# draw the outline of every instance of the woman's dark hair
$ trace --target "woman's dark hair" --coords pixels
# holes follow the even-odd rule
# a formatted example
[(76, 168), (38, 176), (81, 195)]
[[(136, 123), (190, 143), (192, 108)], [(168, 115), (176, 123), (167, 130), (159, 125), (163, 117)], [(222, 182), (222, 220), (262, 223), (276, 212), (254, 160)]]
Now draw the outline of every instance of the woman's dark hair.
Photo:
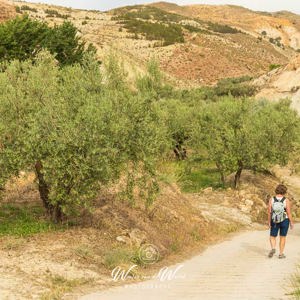
[(280, 184), (276, 187), (275, 192), (276, 194), (285, 195), (287, 192), (287, 187), (285, 185), (281, 184)]

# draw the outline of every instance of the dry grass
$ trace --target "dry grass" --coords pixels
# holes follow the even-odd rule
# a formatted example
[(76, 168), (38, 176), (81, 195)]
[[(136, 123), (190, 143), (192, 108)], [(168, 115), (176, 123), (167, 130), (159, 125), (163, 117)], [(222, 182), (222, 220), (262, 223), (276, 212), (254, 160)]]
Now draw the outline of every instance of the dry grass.
[[(14, 281), (9, 282), (7, 288), (16, 290), (15, 294), (28, 300), (33, 295), (42, 295), (44, 299), (58, 299), (63, 294), (76, 292), (80, 294), (86, 289), (96, 287), (100, 289), (111, 285), (110, 274), (114, 267), (119, 266), (127, 268), (134, 264), (138, 264), (137, 274), (152, 274), (162, 267), (183, 260), (200, 251), (207, 245), (243, 227), (242, 223), (229, 221), (223, 224), (216, 220), (208, 220), (203, 215), (203, 209), (210, 211), (210, 207), (213, 203), (222, 212), (222, 202), (225, 197), (232, 199), (227, 208), (235, 207), (238, 196), (234, 191), (227, 191), (223, 190), (204, 195), (190, 194), (183, 194), (176, 184), (162, 184), (162, 191), (155, 203), (150, 209), (145, 209), (143, 201), (138, 201), (134, 208), (125, 201), (117, 200), (112, 189), (109, 189), (95, 201), (95, 208), (93, 212), (85, 212), (80, 219), (73, 219), (74, 226), (58, 231), (42, 232), (24, 237), (12, 236), (3, 236), (0, 251), (0, 280), (13, 275)], [(156, 246), (159, 250), (160, 258), (154, 265), (144, 265), (139, 256), (139, 247), (135, 245), (126, 245), (117, 241), (115, 237), (129, 233), (133, 228), (137, 228), (146, 234), (147, 242)], [(36, 202), (34, 178), (29, 176), (26, 180), (22, 179), (19, 185), (12, 182), (4, 198), (11, 201), (22, 192), (22, 203), (17, 201), (19, 206), (28, 205), (25, 200)], [(18, 188), (19, 192), (15, 192), (13, 187)], [(22, 289), (20, 289), (20, 281), (22, 281)], [(204, 203), (201, 208), (198, 203)], [(228, 216), (223, 216), (225, 221)]]

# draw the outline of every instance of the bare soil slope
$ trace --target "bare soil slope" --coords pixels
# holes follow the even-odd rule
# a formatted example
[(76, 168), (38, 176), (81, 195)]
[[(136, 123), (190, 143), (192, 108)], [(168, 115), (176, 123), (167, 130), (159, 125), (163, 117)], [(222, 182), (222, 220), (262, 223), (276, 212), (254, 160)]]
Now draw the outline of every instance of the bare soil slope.
[(267, 40), (272, 39), (280, 38), (280, 42), (286, 46), (289, 46), (296, 49), (300, 48), (300, 35), (299, 28), (300, 16), (289, 12), (268, 13), (266, 12), (256, 12), (239, 6), (231, 5), (197, 5), (179, 6), (164, 2), (151, 4), (164, 10), (208, 21), (234, 26), (257, 36), (261, 36)]
[[(80, 31), (83, 39), (94, 44), (96, 48), (100, 59), (105, 59), (108, 53), (115, 52), (123, 59), (126, 70), (132, 78), (137, 73), (144, 72), (147, 61), (152, 57), (157, 57), (161, 63), (162, 69), (170, 80), (178, 86), (194, 86), (214, 84), (220, 79), (248, 75), (256, 77), (260, 76), (269, 70), (270, 65), (274, 64), (285, 65), (294, 54), (293, 50), (278, 42), (278, 44), (270, 43), (269, 36), (262, 37), (260, 33), (255, 34), (246, 26), (237, 26), (235, 19), (237, 12), (229, 10), (225, 24), (231, 25), (241, 28), (241, 32), (229, 33), (222, 33), (223, 28), (215, 23), (209, 25), (209, 22), (225, 23), (219, 17), (220, 7), (210, 7), (209, 11), (199, 12), (200, 7), (180, 7), (175, 5), (155, 4), (159, 9), (153, 15), (153, 11), (149, 11), (150, 6), (136, 6), (128, 8), (122, 8), (105, 13), (101, 12), (77, 10), (54, 6), (27, 3), (25, 4), (38, 11), (26, 10), (22, 11), (34, 18), (45, 21), (52, 25), (61, 23), (66, 19), (74, 23)], [(150, 23), (161, 23), (168, 27), (175, 25), (180, 27), (183, 33), (184, 42), (175, 42), (168, 45), (161, 45), (160, 41), (147, 37), (139, 32), (129, 31), (122, 19), (126, 13), (131, 13), (131, 22), (139, 22)], [(49, 10), (55, 10), (58, 14), (49, 14)], [(23, 3), (13, 2), (17, 6), (22, 7)], [(137, 16), (137, 12), (143, 12), (142, 18)], [(253, 12), (248, 12), (252, 15), (258, 15)], [(176, 15), (169, 14), (168, 10)], [(251, 19), (248, 24), (253, 24)]]
[[(145, 243), (154, 244), (158, 249), (162, 260), (151, 266), (138, 268), (138, 276), (150, 275), (158, 269), (190, 257), (193, 253), (197, 254), (208, 245), (221, 239), (229, 233), (234, 232), (242, 228), (251, 228), (256, 227), (257, 222), (266, 222), (266, 198), (272, 191), (277, 182), (276, 178), (262, 175), (256, 176), (246, 171), (242, 178), (243, 184), (240, 190), (236, 191), (231, 189), (214, 191), (209, 187), (200, 194), (182, 194), (175, 184), (162, 186), (162, 193), (149, 210), (145, 210), (141, 202), (134, 208), (130, 207), (127, 203), (116, 200), (113, 191), (108, 191), (95, 201), (96, 208), (92, 213), (86, 212), (82, 221), (73, 219), (75, 226), (67, 227), (62, 230), (40, 233), (22, 237), (16, 236), (1, 236), (0, 251), (0, 290), (1, 296), (15, 299), (30, 299), (38, 297), (45, 299), (60, 299), (64, 293), (70, 292), (70, 299), (76, 299), (77, 295), (85, 294), (87, 290), (104, 289), (115, 284), (111, 279), (110, 274), (115, 265), (120, 265), (126, 268), (133, 263), (128, 261), (128, 255), (138, 258), (135, 248)], [(21, 178), (9, 186), (2, 201), (10, 205), (35, 206), (39, 203), (37, 190), (33, 181), (34, 177), (30, 176), (26, 179)]]
[(15, 16), (15, 8), (12, 4), (5, 0), (1, 0), (0, 3), (0, 22), (2, 22)]

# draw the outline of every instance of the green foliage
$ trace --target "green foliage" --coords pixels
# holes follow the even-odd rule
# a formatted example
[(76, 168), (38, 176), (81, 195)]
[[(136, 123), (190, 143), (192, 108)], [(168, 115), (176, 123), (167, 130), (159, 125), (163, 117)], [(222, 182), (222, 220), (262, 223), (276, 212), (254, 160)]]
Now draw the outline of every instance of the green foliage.
[(67, 19), (71, 16), (68, 14), (64, 14), (66, 15), (61, 14), (57, 11), (52, 9), (46, 9), (45, 12), (48, 15), (45, 17), (53, 17)]
[(252, 77), (246, 76), (234, 78), (227, 78), (220, 80), (216, 86), (205, 86), (197, 88), (190, 89), (178, 90), (173, 92), (173, 97), (181, 100), (181, 101), (189, 103), (191, 105), (197, 105), (204, 101), (219, 101), (220, 97), (227, 96), (232, 96), (237, 98), (246, 96), (249, 97), (255, 95), (257, 88), (255, 85), (251, 84)]
[(118, 20), (122, 19), (126, 19), (128, 20), (132, 19), (155, 20), (157, 21), (170, 23), (171, 22), (176, 23), (189, 18), (176, 14), (167, 12), (158, 8), (150, 6), (134, 5), (136, 6), (128, 6), (117, 9), (114, 10), (114, 15), (115, 15), (114, 19)]
[(30, 59), (34, 58), (41, 49), (46, 48), (54, 55), (61, 65), (67, 65), (82, 61), (85, 52), (84, 48), (85, 44), (80, 39), (77, 35), (77, 30), (70, 22), (64, 22), (62, 25), (51, 28), (44, 23), (30, 19), (27, 15), (23, 17), (18, 17), (0, 25), (0, 61), (10, 61), (15, 59), (22, 60)]
[[(119, 9), (115, 9), (113, 19), (121, 22), (128, 31), (134, 34), (136, 39), (139, 34), (150, 40), (159, 40), (163, 41), (163, 46), (170, 45), (176, 43), (184, 43), (183, 27), (190, 32), (194, 32), (206, 34), (212, 34), (212, 32), (229, 34), (241, 33), (240, 31), (227, 25), (223, 25), (210, 22), (205, 22), (199, 19), (195, 19), (183, 16), (173, 13), (169, 13), (155, 7), (139, 5), (127, 6)], [(200, 26), (193, 26), (187, 24), (183, 25), (183, 21), (190, 20), (199, 25)]]
[(22, 5), (20, 9), (23, 11), (29, 11), (37, 13), (39, 11), (35, 8), (31, 7), (27, 5)]
[(208, 29), (214, 32), (226, 34), (234, 34), (241, 33), (241, 31), (227, 25), (224, 25), (216, 23), (208, 22)]
[(234, 99), (229, 97), (214, 103), (208, 104), (206, 108), (199, 114), (199, 118), (194, 130), (194, 143), (205, 147), (209, 158), (214, 161), (223, 179), (226, 174), (235, 171), (237, 182), (239, 179), (241, 171), (245, 168), (256, 170), (262, 170), (267, 169), (274, 164), (286, 164), (289, 158), (290, 151), (293, 148), (299, 133), (299, 119), (296, 112), (289, 108), (289, 102), (285, 101), (281, 101), (275, 104), (266, 102), (259, 102), (249, 99)]
[(126, 173), (127, 183), (123, 194), (134, 203), (134, 190), (136, 186), (139, 190), (139, 196), (143, 198), (147, 205), (151, 204), (158, 189), (155, 171), (156, 160), (163, 153), (166, 135), (153, 102), (146, 97), (132, 93), (125, 85), (119, 85), (123, 72), (119, 73), (116, 62), (110, 60), (108, 64), (106, 84), (103, 83), (103, 77), (99, 70), (99, 65), (90, 55), (86, 55), (81, 67), (77, 64), (60, 69), (48, 52), (41, 52), (33, 65), (30, 61), (23, 62), (13, 61), (0, 76), (0, 113), (4, 116), (0, 122), (0, 141), (2, 146), (0, 154), (1, 178), (2, 182), (20, 170), (33, 170), (37, 162), (42, 166), (40, 169), (39, 184), (45, 184), (49, 190), (45, 192), (43, 201), (50, 204), (50, 212), (55, 219), (58, 210), (67, 215), (78, 212), (83, 207), (89, 207), (102, 186), (116, 181)]
[(271, 71), (275, 69), (277, 69), (281, 67), (281, 65), (277, 64), (270, 64), (269, 69)]
[(51, 9), (46, 9), (45, 12), (46, 14), (57, 15), (59, 14), (58, 11)]
[(8, 204), (4, 204), (0, 206), (0, 235), (25, 236), (27, 236), (38, 233), (51, 231), (60, 229), (63, 227), (55, 226), (50, 222), (45, 220), (44, 215), (44, 211), (42, 207), (38, 206), (16, 206)]
[(177, 99), (165, 99), (167, 100), (162, 100), (158, 103), (161, 113), (161, 118), (164, 122), (165, 126), (167, 129), (168, 139), (171, 143), (171, 149), (173, 149), (175, 155), (178, 160), (183, 160), (187, 158), (186, 150), (188, 145), (188, 141), (190, 137), (191, 124), (193, 121), (194, 113), (193, 108)]
[(223, 79), (219, 81), (215, 89), (215, 92), (218, 97), (223, 96), (231, 95), (234, 97), (243, 97), (248, 96), (248, 97), (252, 96), (256, 93), (257, 89), (254, 85), (249, 84), (249, 82), (252, 78), (248, 76), (242, 76), (244, 77)]
[[(36, 171), (41, 198), (49, 214), (58, 222), (61, 213), (66, 216), (80, 212), (82, 208), (90, 208), (94, 200), (104, 186), (120, 183), (122, 191), (119, 195), (134, 204), (136, 197), (144, 199), (146, 207), (151, 205), (158, 191), (157, 163), (163, 160), (174, 151), (177, 158), (186, 160), (178, 163), (181, 170), (180, 183), (184, 190), (194, 192), (206, 186), (219, 187), (218, 177), (223, 183), (227, 174), (245, 169), (264, 170), (276, 163), (285, 164), (289, 158), (290, 149), (294, 148), (299, 127), (298, 117), (286, 101), (275, 103), (261, 102), (242, 97), (254, 95), (255, 87), (249, 84), (250, 77), (231, 78), (222, 80), (214, 87), (205, 87), (189, 90), (177, 90), (167, 84), (158, 64), (154, 59), (149, 61), (147, 74), (137, 77), (135, 90), (129, 86), (124, 68), (114, 55), (110, 55), (104, 65), (104, 71), (100, 71), (99, 64), (90, 51), (84, 51), (84, 45), (78, 38), (76, 29), (70, 22), (50, 28), (45, 24), (25, 18), (18, 18), (0, 26), (0, 58), (8, 61), (0, 73), (0, 163), (0, 186), (21, 171)], [(163, 26), (166, 32), (170, 26), (181, 26), (174, 24), (169, 25), (128, 18), (128, 22), (135, 21), (153, 26)], [(166, 35), (159, 35), (161, 40), (167, 41)], [(201, 162), (196, 162), (195, 157), (201, 157)], [(46, 51), (41, 48), (47, 48), (55, 57)]]
[(201, 161), (203, 160), (198, 161), (195, 159), (190, 159), (186, 161), (179, 162), (181, 169), (181, 176), (179, 176), (179, 183), (181, 187), (184, 192), (193, 193), (199, 193), (204, 188), (210, 187), (217, 188), (221, 188), (224, 186), (220, 182), (220, 175), (218, 170), (215, 166), (213, 162), (207, 161)]
[(211, 34), (211, 32), (207, 30), (194, 26), (190, 25), (186, 24), (188, 25), (183, 25), (183, 28), (187, 29), (190, 32), (202, 33), (207, 34)]
[(164, 47), (175, 43), (184, 43), (184, 38), (183, 33), (181, 25), (176, 24), (184, 18), (179, 15), (165, 12), (157, 8), (148, 6), (138, 6), (128, 6), (114, 11), (115, 16), (112, 19), (120, 21), (128, 31), (135, 34), (136, 36), (139, 34), (143, 36), (148, 40), (158, 40), (162, 41)]
[(71, 22), (65, 22), (61, 25), (57, 25), (50, 30), (47, 41), (45, 41), (45, 48), (49, 50), (51, 54), (56, 54), (55, 57), (62, 65), (70, 65), (82, 61), (84, 56), (85, 51), (84, 48), (85, 44), (81, 41), (77, 34), (77, 30)]
[(182, 30), (181, 26), (175, 24), (171, 24), (156, 23), (139, 20), (133, 19), (123, 21), (124, 26), (129, 32), (143, 35), (148, 40), (158, 40), (162, 41), (164, 46), (170, 45), (176, 43), (183, 43), (184, 39)]
[(165, 84), (165, 79), (163, 74), (160, 70), (158, 61), (153, 58), (148, 61), (147, 67), (147, 73), (143, 76), (137, 77), (136, 84), (139, 92), (148, 97), (152, 99), (158, 100), (164, 98), (168, 98), (173, 94), (174, 90), (172, 86)]
[[(122, 247), (124, 248), (118, 248), (114, 249), (111, 251), (106, 253), (104, 257), (104, 264), (110, 271), (119, 266), (135, 264), (139, 265), (143, 265), (143, 263), (140, 258), (139, 251), (139, 249), (129, 248), (130, 247), (126, 248)], [(127, 275), (133, 275), (131, 273)]]
[(32, 57), (34, 52), (35, 54), (41, 46), (48, 37), (48, 28), (46, 24), (31, 20), (27, 15), (23, 17), (18, 17), (14, 19), (0, 25), (0, 57), (1, 61), (7, 61), (17, 59), (24, 60)]

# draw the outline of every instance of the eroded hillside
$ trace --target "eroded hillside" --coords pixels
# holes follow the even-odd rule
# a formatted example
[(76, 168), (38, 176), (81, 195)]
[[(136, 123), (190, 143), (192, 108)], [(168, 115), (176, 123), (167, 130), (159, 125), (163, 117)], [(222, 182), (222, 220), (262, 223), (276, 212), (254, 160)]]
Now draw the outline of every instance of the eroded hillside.
[(291, 99), (292, 103), (292, 107), (296, 109), (300, 114), (300, 55), (293, 60), (286, 66), (276, 69), (261, 77), (254, 81), (255, 84), (260, 87), (260, 91), (256, 97), (259, 98), (265, 98), (271, 100), (276, 101), (280, 99), (287, 98)]

